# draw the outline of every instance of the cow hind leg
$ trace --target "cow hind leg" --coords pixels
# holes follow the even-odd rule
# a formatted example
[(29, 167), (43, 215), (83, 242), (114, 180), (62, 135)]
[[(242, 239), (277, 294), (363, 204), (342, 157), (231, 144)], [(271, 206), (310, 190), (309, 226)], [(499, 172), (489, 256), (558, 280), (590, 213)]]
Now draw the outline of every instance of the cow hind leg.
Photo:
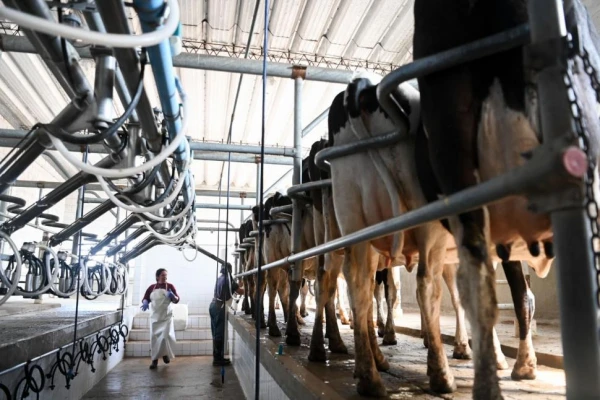
[[(389, 364), (386, 360), (381, 351), (377, 340), (377, 336), (375, 332), (373, 315), (372, 298), (371, 300), (371, 304), (369, 309), (367, 313), (368, 330), (369, 336), (369, 341), (375, 362), (376, 366), (379, 371), (387, 371), (389, 368)], [(373, 282), (373, 286), (377, 283)]]
[(383, 303), (385, 279), (384, 280), (383, 273), (387, 274), (387, 270), (385, 270), (376, 272), (376, 277), (374, 291), (374, 297), (376, 301), (377, 319), (377, 332), (379, 337), (383, 337), (385, 333), (385, 323), (383, 320), (384, 311), (383, 308)]
[[(377, 369), (372, 349), (370, 335), (375, 341), (375, 346), (377, 346), (373, 325), (372, 312), (373, 289), (372, 284), (366, 286), (365, 282), (373, 282), (374, 270), (366, 267), (370, 266), (368, 258), (368, 244), (362, 243), (346, 250), (346, 256), (344, 260), (344, 272), (349, 292), (349, 297), (353, 315), (355, 350), (355, 368), (354, 377), (358, 379), (357, 390), (360, 395), (376, 397), (383, 397), (388, 394)], [(371, 317), (369, 327), (369, 313)]]
[(310, 351), (308, 357), (309, 361), (318, 362), (325, 362), (327, 359), (324, 345), (323, 328), (323, 320), (322, 316), (325, 307), (326, 297), (324, 289), (324, 279), (326, 279), (326, 272), (320, 267), (317, 274), (317, 281), (315, 294), (316, 298), (316, 306), (315, 319), (311, 338)]
[(460, 226), (455, 218), (451, 218), (452, 230), (456, 237), (456, 243), (460, 243), (459, 250), (460, 265), (457, 276), (457, 283), (460, 295), (461, 301), (471, 325), (473, 338), (473, 355), (475, 374), (473, 389), (473, 398), (480, 399), (502, 399), (497, 373), (496, 356), (494, 342), (494, 326), (496, 322), (498, 313), (495, 286), (495, 273), (487, 251), (487, 243), (485, 233), (484, 210), (479, 210), (469, 213), (459, 215)]
[(453, 358), (467, 360), (472, 359), (472, 351), (469, 344), (465, 321), (465, 313), (460, 301), (456, 284), (456, 270), (457, 266), (451, 265), (444, 265), (443, 277), (449, 292), (451, 300), (456, 316), (456, 324), (453, 354)]
[(309, 285), (308, 281), (305, 279), (302, 280), (302, 285), (300, 294), (301, 300), (300, 312), (300, 316), (304, 318), (308, 316), (308, 312), (306, 310), (306, 301), (308, 293)]
[(261, 329), (267, 329), (267, 324), (265, 319), (264, 306), (264, 297), (266, 290), (267, 284), (267, 280), (266, 273), (262, 273), (261, 284), (258, 290), (258, 294), (260, 297), (260, 307), (257, 307), (258, 301), (255, 306), (257, 315), (260, 321), (260, 325)]
[(336, 303), (337, 311), (338, 312), (340, 321), (342, 325), (349, 325), (349, 321), (345, 311), (344, 310), (343, 304), (341, 303), (340, 292), (339, 287), (336, 291), (336, 296), (335, 294), (336, 299)]
[(429, 376), (431, 389), (438, 393), (450, 393), (456, 391), (456, 386), (453, 375), (450, 370), (441, 338), (440, 319), (440, 313), (442, 289), (441, 280), (442, 267), (441, 263), (432, 263), (423, 256), (418, 265), (417, 282), (419, 300), (421, 305), (421, 314), (425, 324), (428, 341), (427, 375)]
[(387, 318), (386, 322), (384, 335), (382, 343), (384, 345), (396, 345), (397, 343), (395, 332), (394, 312), (396, 305), (397, 296), (396, 288), (394, 280), (392, 276), (392, 271), (388, 269), (388, 274), (387, 278), (384, 282), (384, 288), (387, 307)]
[(519, 348), (516, 361), (511, 374), (512, 380), (530, 380), (536, 378), (537, 366), (537, 361), (532, 341), (530, 326), (533, 316), (535, 308), (535, 300), (533, 294), (529, 288), (522, 269), (521, 262), (510, 261), (501, 263), (511, 290), (515, 311), (519, 326)]
[(423, 344), (425, 348), (429, 348), (427, 329), (423, 313), (423, 307), (421, 303), (419, 294), (419, 290), (417, 287), (416, 294), (417, 303), (419, 307), (419, 308), (421, 323), (420, 336), (423, 340)]
[[(269, 336), (280, 337), (281, 333), (277, 325), (275, 310), (275, 303), (278, 292), (277, 283), (276, 279), (269, 277), (268, 280), (269, 307), (267, 324), (268, 328), (268, 332)], [(277, 273), (279, 271), (269, 271), (269, 273), (273, 272)]]
[(294, 281), (290, 270), (289, 277), (289, 285), (290, 289), (289, 302), (289, 317), (286, 329), (286, 344), (293, 346), (300, 346), (301, 342), (298, 324), (299, 324), (299, 318), (300, 320), (298, 308), (296, 302), (298, 298), (300, 290), (301, 281)]

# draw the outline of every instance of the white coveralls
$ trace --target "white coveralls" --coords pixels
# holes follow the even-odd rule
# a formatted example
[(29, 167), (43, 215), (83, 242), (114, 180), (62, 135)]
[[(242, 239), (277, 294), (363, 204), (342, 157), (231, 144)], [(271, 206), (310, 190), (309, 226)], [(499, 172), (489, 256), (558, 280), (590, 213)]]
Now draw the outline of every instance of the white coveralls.
[(173, 313), (171, 307), (171, 301), (167, 295), (167, 290), (163, 289), (154, 289), (150, 295), (150, 300), (151, 313), (150, 317), (151, 323), (151, 327), (150, 331), (151, 337), (151, 356), (152, 360), (157, 360), (161, 357), (166, 356), (170, 358), (174, 358), (173, 348), (176, 342), (173, 319)]

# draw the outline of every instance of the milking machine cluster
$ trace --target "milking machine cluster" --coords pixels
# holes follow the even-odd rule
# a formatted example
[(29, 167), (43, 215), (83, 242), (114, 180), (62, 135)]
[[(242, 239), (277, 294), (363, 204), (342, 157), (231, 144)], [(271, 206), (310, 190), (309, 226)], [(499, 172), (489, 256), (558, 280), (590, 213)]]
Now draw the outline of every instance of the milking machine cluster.
[[(64, 250), (54, 251), (43, 242), (24, 242), (18, 251), (14, 252), (16, 246), (10, 237), (3, 237), (13, 250), (13, 254), (9, 255), (2, 254), (2, 260), (8, 264), (5, 268), (0, 268), (0, 293), (3, 297), (0, 304), (7, 300), (11, 296), (21, 296), (25, 298), (37, 299), (44, 294), (49, 294), (62, 298), (69, 298), (80, 290), (82, 296), (89, 300), (93, 300), (102, 295), (112, 295), (121, 296), (126, 293), (128, 286), (128, 270), (126, 266), (118, 262), (90, 260), (81, 263), (78, 256)], [(16, 214), (22, 211), (18, 206), (26, 204), (22, 199), (11, 196), (0, 196), (5, 201), (10, 201), (14, 204), (8, 207), (7, 211)], [(67, 226), (58, 222), (58, 217), (45, 213), (45, 220), (40, 225), (56, 227)], [(84, 233), (87, 238), (95, 239), (95, 234)]]

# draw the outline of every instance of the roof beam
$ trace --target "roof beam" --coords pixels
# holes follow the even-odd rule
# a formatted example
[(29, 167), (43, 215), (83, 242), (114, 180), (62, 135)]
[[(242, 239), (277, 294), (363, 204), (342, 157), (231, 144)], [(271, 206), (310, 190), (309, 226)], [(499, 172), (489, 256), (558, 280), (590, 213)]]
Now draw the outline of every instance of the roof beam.
[[(197, 54), (182, 53), (173, 58), (173, 67), (196, 69), (255, 75), (262, 75), (263, 61), (259, 60), (245, 59)], [(345, 84), (349, 83), (354, 71), (319, 67), (306, 66), (306, 74), (304, 79), (308, 81), (316, 81)], [(0, 35), (0, 50), (8, 52), (30, 53), (35, 54), (35, 49), (26, 37), (22, 36)], [(267, 65), (267, 75), (271, 77), (287, 78), (293, 79), (294, 64), (270, 62)], [(82, 58), (92, 59), (89, 48), (80, 48), (76, 50)]]
[[(190, 141), (190, 146), (194, 153), (194, 159), (198, 160), (213, 161), (228, 161), (229, 157), (227, 153), (231, 152), (231, 161), (239, 163), (259, 163), (260, 146), (236, 144), (215, 143), (196, 141)], [(284, 147), (265, 147), (265, 164), (292, 165), (293, 161), (290, 157), (294, 152), (294, 148)], [(22, 138), (26, 135), (27, 131), (23, 130), (0, 129), (0, 147), (7, 147), (12, 148), (16, 146)], [(89, 153), (107, 154), (106, 148), (102, 144), (89, 145)], [(65, 143), (66, 147), (71, 151), (81, 152), (85, 149), (81, 146)]]

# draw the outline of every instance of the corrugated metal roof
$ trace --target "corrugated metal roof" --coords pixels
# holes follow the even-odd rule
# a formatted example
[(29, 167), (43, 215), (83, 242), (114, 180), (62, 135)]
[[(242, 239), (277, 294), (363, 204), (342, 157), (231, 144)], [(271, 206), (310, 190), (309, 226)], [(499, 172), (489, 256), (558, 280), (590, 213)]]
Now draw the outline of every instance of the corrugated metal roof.
[[(280, 0), (271, 2), (269, 50), (273, 56), (286, 62), (336, 65), (340, 68), (349, 69), (368, 63), (376, 68), (389, 70), (392, 66), (404, 64), (412, 59), (413, 0)], [(47, 122), (66, 105), (67, 97), (38, 55), (3, 53), (0, 58), (0, 128), (28, 128), (38, 121)], [(180, 0), (185, 51), (222, 55), (240, 56), (246, 48), (255, 2), (247, 0)], [(221, 72), (177, 69), (189, 97), (192, 113), (189, 133), (195, 140), (226, 141), (234, 99), (240, 75)], [(267, 78), (266, 145), (291, 146), (293, 141), (293, 80)], [(232, 132), (232, 141), (236, 143), (259, 144), (261, 135), (262, 79), (258, 76), (245, 75), (243, 79)], [(305, 82), (303, 90), (302, 122), (305, 126), (329, 106), (333, 98), (345, 86), (318, 82)], [(193, 169), (198, 187), (217, 189), (223, 162), (194, 161)], [(256, 191), (256, 168), (251, 164), (232, 164), (231, 190)], [(250, 56), (258, 59), (262, 53), (264, 17), (262, 2), (251, 43)], [(42, 160), (28, 173), (40, 180), (60, 180)], [(278, 165), (265, 167), (265, 185), (269, 186), (291, 167)], [(160, 106), (152, 76), (147, 72), (145, 82), (152, 106)], [(327, 131), (325, 120), (303, 142), (305, 150)], [(92, 85), (94, 81), (94, 62), (83, 59), (82, 64)], [(596, 20), (600, 22), (600, 4), (594, 0), (585, 0)], [(133, 32), (139, 32), (139, 24), (132, 9), (128, 8)], [(124, 110), (115, 93), (115, 116)]]

